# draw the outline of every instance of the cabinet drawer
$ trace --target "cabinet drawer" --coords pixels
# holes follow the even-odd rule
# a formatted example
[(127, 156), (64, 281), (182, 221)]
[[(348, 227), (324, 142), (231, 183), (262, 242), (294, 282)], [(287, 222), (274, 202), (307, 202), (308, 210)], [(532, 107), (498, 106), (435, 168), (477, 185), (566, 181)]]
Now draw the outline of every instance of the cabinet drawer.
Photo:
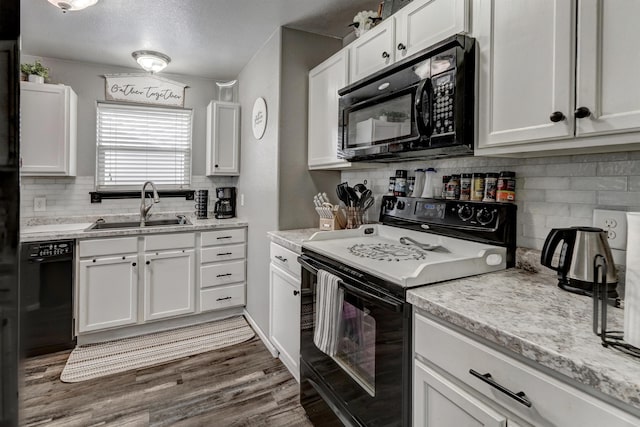
[(201, 267), (200, 287), (203, 288), (237, 282), (243, 282), (245, 279), (245, 260), (240, 261), (228, 262), (207, 265)]
[(201, 251), (201, 263), (207, 263), (221, 261), (225, 261), (245, 258), (245, 244), (240, 244), (238, 245), (231, 245), (219, 247), (215, 247), (203, 248)]
[(301, 265), (297, 262), (298, 254), (279, 245), (272, 242), (270, 246), (270, 252), (271, 262), (291, 274), (296, 278), (300, 278), (301, 274)]
[(153, 251), (169, 249), (177, 249), (188, 248), (193, 249), (195, 246), (195, 233), (176, 233), (174, 234), (151, 235), (145, 237), (145, 251)]
[(245, 242), (245, 228), (239, 228), (237, 229), (226, 229), (207, 232), (203, 232), (201, 235), (202, 242), (202, 246), (220, 245), (223, 244), (240, 243)]
[(107, 255), (133, 253), (137, 253), (137, 237), (129, 237), (125, 238), (115, 238), (80, 241), (79, 250), (79, 257), (85, 257)]
[(237, 306), (245, 305), (245, 284), (235, 284), (237, 285), (223, 286), (202, 290), (200, 293), (200, 311), (206, 311), (227, 308)]
[[(442, 325), (416, 313), (414, 317), (414, 332), (415, 352), (456, 378), (474, 390), (516, 414), (534, 425), (546, 425), (592, 427), (600, 427), (604, 425), (611, 427), (627, 427), (636, 426), (640, 420), (581, 391)], [(515, 393), (522, 391), (533, 405), (529, 408), (470, 374), (470, 368), (481, 374), (490, 373), (493, 380)]]

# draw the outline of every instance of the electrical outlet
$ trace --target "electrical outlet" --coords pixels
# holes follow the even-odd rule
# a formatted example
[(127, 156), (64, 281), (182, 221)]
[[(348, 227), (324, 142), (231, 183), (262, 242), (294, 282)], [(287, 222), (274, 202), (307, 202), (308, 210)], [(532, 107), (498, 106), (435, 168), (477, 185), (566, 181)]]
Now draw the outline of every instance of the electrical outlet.
[(604, 210), (596, 209), (593, 212), (593, 225), (606, 231), (608, 236), (608, 243), (612, 249), (626, 250), (627, 237), (626, 211)]
[(46, 211), (46, 199), (45, 195), (40, 197), (34, 197), (34, 209), (33, 207), (34, 212), (42, 212)]
[(244, 194), (242, 194), (244, 193), (240, 194), (240, 206), (244, 206), (245, 203)]

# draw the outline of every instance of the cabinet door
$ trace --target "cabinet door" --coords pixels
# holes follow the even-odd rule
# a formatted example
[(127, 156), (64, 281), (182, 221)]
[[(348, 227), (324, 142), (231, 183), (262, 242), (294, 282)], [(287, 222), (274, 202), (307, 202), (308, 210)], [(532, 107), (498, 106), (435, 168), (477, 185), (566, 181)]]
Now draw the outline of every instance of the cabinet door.
[(313, 69), (309, 73), (308, 137), (308, 163), (309, 169), (318, 169), (349, 166), (349, 162), (343, 159), (338, 159), (337, 155), (338, 149), (338, 123), (339, 113), (338, 102), (339, 98), (338, 90), (347, 85), (348, 75), (348, 49), (343, 49)]
[(394, 62), (395, 42), (395, 17), (389, 17), (379, 25), (368, 31), (349, 45), (350, 57), (350, 82), (353, 83), (381, 69)]
[(299, 382), (300, 335), (300, 282), (277, 267), (270, 265), (270, 340), (280, 352), (279, 358)]
[(452, 426), (479, 427), (483, 426), (506, 427), (507, 419), (503, 416), (467, 392), (416, 359), (414, 363), (413, 418), (413, 425), (417, 427), (433, 427)]
[(194, 312), (195, 283), (194, 278), (194, 250), (185, 250), (145, 255), (144, 284), (144, 321), (166, 318)]
[(236, 103), (229, 103), (216, 101), (210, 103), (207, 109), (207, 128), (206, 137), (207, 175), (223, 175), (228, 176), (239, 175), (239, 148), (240, 140), (239, 136), (240, 128), (240, 105)]
[(637, 41), (640, 37), (640, 27), (636, 22), (640, 12), (640, 2), (633, 0), (604, 1), (598, 0), (581, 0), (578, 4), (578, 30), (577, 85), (576, 104), (577, 108), (589, 108), (590, 115), (583, 118), (576, 117), (576, 136), (640, 130), (640, 86), (637, 81), (640, 68)]
[(396, 13), (396, 57), (396, 61), (437, 43), (452, 35), (469, 32), (469, 0), (414, 0)]
[(479, 0), (473, 6), (478, 8), (477, 15), (476, 35), (479, 52), (478, 147), (485, 148), (531, 141), (572, 137), (574, 132), (573, 108), (574, 66), (575, 3), (570, 1), (541, 0), (535, 1)]
[(76, 130), (77, 96), (68, 86), (21, 82), (20, 117), (20, 131), (22, 166), (21, 173), (25, 175), (44, 176), (74, 176), (76, 172)]
[(138, 278), (137, 269), (138, 255), (115, 256), (102, 258), (84, 259), (79, 262), (78, 301), (78, 332), (80, 333), (133, 324), (137, 323), (137, 284)]

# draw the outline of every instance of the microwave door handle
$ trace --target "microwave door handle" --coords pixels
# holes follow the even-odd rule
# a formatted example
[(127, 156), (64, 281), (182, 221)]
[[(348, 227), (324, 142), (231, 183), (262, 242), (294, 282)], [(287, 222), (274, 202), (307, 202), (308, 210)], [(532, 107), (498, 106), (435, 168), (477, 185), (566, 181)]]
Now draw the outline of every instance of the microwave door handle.
[[(430, 136), (431, 132), (431, 111), (423, 111), (424, 97), (428, 97), (427, 108), (431, 110), (431, 101), (432, 97), (431, 90), (431, 79), (427, 78), (427, 79), (422, 80), (417, 88), (415, 102), (415, 120), (420, 135)], [(427, 116), (427, 121), (424, 120), (425, 112)]]

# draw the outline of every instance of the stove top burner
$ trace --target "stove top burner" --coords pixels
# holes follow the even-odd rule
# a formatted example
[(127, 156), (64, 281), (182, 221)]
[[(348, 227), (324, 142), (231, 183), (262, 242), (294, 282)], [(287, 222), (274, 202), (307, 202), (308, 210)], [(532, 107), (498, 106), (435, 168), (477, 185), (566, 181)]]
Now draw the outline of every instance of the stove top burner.
[(350, 247), (348, 249), (350, 253), (358, 257), (372, 259), (378, 261), (398, 262), (408, 260), (412, 260), (413, 261), (426, 259), (426, 253), (419, 248), (412, 246), (408, 246), (385, 243), (373, 243), (369, 244), (357, 244)]

